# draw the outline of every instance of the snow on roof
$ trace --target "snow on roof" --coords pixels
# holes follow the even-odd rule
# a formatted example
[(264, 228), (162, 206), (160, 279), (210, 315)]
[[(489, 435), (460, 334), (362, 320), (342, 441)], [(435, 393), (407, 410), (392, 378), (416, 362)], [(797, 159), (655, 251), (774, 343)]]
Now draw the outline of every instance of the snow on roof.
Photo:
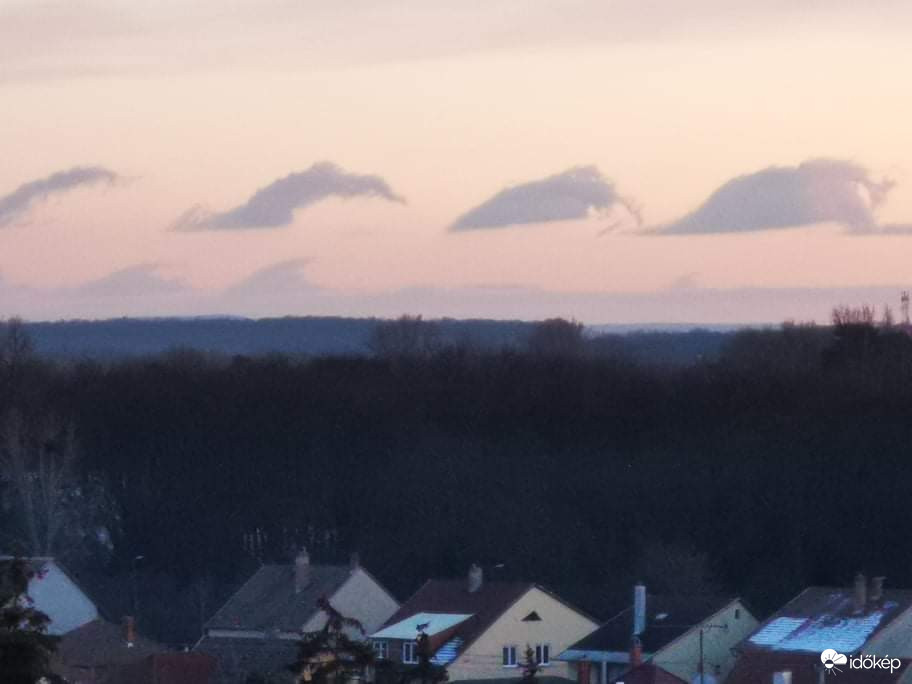
[(419, 625), (425, 625), (421, 630), (429, 636), (435, 635), (459, 624), (472, 617), (472, 614), (432, 613), (421, 612), (412, 615), (371, 635), (371, 638), (408, 639), (414, 639), (417, 635)]
[(899, 605), (894, 602), (885, 602), (881, 608), (858, 616), (841, 616), (825, 614), (805, 618), (783, 617), (775, 618), (748, 639), (752, 644), (776, 650), (789, 651), (821, 652), (827, 649), (835, 649), (841, 653), (858, 651), (863, 646), (879, 627), (885, 616)]
[(463, 643), (463, 639), (457, 636), (444, 644), (434, 655), (430, 662), (440, 665), (447, 665), (454, 661), (459, 654), (459, 650)]

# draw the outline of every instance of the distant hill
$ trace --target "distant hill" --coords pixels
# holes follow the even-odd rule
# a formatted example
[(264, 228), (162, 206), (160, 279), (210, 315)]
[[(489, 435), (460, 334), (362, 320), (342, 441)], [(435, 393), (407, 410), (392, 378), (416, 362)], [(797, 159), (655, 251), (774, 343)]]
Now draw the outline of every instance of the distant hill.
[[(369, 344), (373, 330), (382, 318), (294, 317), (251, 319), (225, 316), (189, 318), (127, 318), (104, 320), (80, 320), (28, 323), (27, 328), (35, 343), (36, 351), (47, 357), (62, 360), (82, 359), (109, 360), (154, 355), (181, 348), (230, 356), (237, 355), (255, 356), (274, 353), (305, 356), (362, 355), (371, 353)], [(594, 353), (620, 356), (646, 363), (686, 364), (716, 356), (724, 343), (734, 332), (730, 329), (687, 329), (681, 326), (605, 326), (592, 326), (587, 330)], [(480, 350), (522, 349), (534, 323), (520, 321), (443, 319), (438, 321), (441, 343), (448, 345), (469, 345)]]

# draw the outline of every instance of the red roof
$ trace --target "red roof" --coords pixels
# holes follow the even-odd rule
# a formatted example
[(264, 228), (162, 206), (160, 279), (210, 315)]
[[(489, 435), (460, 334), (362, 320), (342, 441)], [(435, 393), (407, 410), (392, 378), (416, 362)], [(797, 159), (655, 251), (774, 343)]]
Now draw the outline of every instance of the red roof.
[[(820, 654), (802, 654), (791, 652), (769, 652), (751, 651), (743, 654), (739, 657), (734, 668), (727, 678), (724, 684), (772, 684), (775, 672), (791, 671), (791, 684), (819, 684), (822, 676)], [(909, 668), (909, 661), (903, 661), (902, 666), (891, 674), (889, 670), (881, 669), (860, 670), (842, 666), (840, 672), (826, 678), (827, 682), (838, 684), (895, 684)]]
[(124, 669), (120, 681), (124, 684), (209, 684), (215, 669), (216, 663), (214, 658), (207, 654), (192, 652), (181, 652), (179, 653), (162, 653), (150, 656), (141, 662)]
[(684, 680), (649, 661), (630, 670), (616, 679), (624, 684), (687, 684)]

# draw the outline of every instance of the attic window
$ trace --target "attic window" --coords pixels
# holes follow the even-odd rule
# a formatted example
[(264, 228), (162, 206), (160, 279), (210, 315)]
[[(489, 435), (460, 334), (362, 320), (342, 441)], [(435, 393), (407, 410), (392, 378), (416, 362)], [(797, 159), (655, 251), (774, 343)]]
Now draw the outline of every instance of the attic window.
[(536, 611), (531, 612), (521, 620), (525, 622), (532, 621), (540, 621), (542, 620)]
[(656, 621), (660, 621), (664, 620), (668, 618), (668, 613), (663, 612), (661, 613), (656, 614), (655, 619)]

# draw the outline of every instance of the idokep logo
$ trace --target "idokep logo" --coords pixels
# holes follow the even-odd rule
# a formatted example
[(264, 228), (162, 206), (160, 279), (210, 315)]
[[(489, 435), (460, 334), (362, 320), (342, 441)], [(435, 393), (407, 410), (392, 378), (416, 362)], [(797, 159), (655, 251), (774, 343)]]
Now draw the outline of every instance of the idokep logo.
[(820, 659), (826, 670), (827, 674), (831, 674), (837, 672), (843, 671), (837, 666), (846, 664), (848, 659), (846, 655), (839, 653), (833, 649), (827, 649), (821, 653)]
[(859, 655), (847, 656), (839, 653), (833, 649), (827, 649), (821, 653), (820, 658), (827, 674), (843, 671), (838, 666), (847, 664), (851, 670), (864, 670), (881, 669), (888, 670), (892, 673), (901, 668), (902, 664), (901, 659), (887, 656)]

